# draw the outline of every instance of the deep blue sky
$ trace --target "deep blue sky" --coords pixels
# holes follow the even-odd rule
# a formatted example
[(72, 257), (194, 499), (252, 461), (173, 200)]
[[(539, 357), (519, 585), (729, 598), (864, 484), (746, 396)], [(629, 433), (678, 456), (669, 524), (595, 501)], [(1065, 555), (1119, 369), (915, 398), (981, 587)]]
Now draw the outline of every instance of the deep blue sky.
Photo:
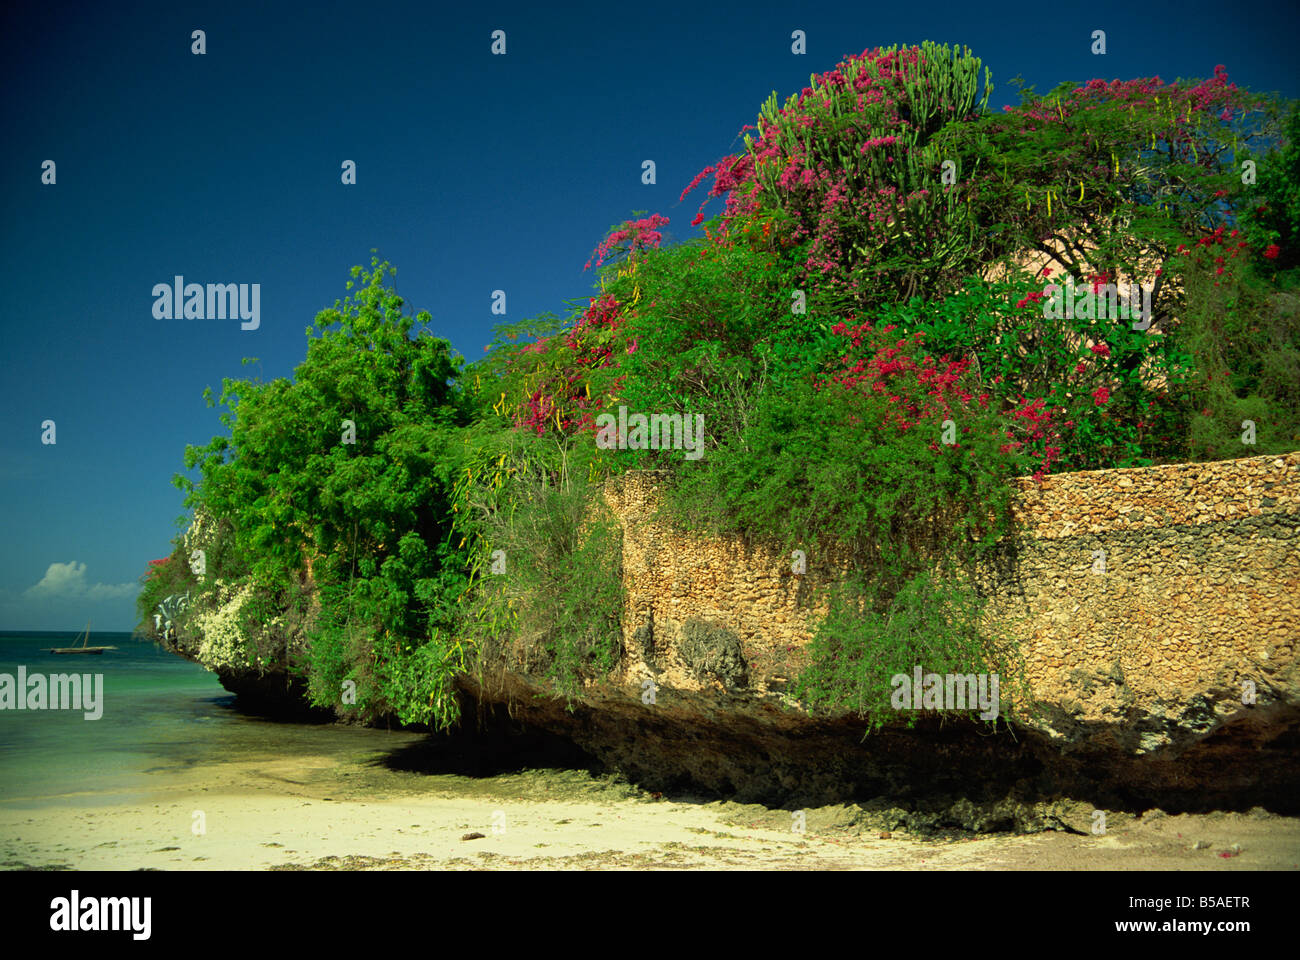
[[(0, 401), (0, 629), (11, 629), (130, 628), (136, 579), (149, 559), (167, 554), (182, 496), (170, 484), (187, 442), (203, 443), (221, 428), (201, 392), (245, 371), (240, 358), (259, 357), (264, 378), (288, 375), (305, 354), (304, 330), (318, 310), (343, 295), (348, 270), (376, 249), (399, 268), (398, 288), (469, 359), (481, 355), (492, 325), (490, 291), (504, 288), (512, 321), (590, 294), (592, 277), (582, 266), (608, 226), (640, 208), (672, 217), (669, 238), (686, 239), (700, 195), (677, 199), (697, 171), (736, 147), (735, 136), (773, 89), (782, 99), (844, 56), (871, 46), (931, 41), (967, 44), (994, 72), (994, 108), (1016, 99), (1006, 81), (1020, 73), (1042, 92), (1064, 79), (1209, 76), (1220, 61), (1240, 85), (1298, 97), (1294, 3), (1092, 2), (1088, 4), (756, 3), (540, 4), (324, 3), (302, 8), (274, 3), (11, 5), (0, 23), (6, 149), (0, 152), (0, 258), (6, 263)], [(261, 283), (261, 328), (246, 333), (235, 320), (154, 320), (152, 286), (177, 274), (193, 282)], [(507, 31), (507, 56), (490, 56), (490, 33)], [(1107, 30), (1107, 55), (1089, 53), (1093, 29)], [(358, 185), (340, 184), (340, 163), (357, 161)], [(807, 56), (790, 54), (790, 33), (807, 31)], [(190, 54), (193, 29), (207, 31), (207, 55)], [(639, 181), (644, 159), (657, 161), (657, 185)], [(42, 446), (40, 423), (57, 423), (57, 445)], [(41, 185), (41, 163), (57, 163), (57, 185)]]

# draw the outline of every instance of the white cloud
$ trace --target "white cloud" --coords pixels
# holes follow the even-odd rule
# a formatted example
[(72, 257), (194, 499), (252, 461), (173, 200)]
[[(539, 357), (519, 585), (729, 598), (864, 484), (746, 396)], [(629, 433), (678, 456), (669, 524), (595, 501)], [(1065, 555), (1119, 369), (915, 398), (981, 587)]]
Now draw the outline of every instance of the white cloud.
[(112, 600), (130, 597), (139, 589), (138, 584), (130, 583), (111, 585), (99, 583), (87, 584), (86, 565), (75, 561), (65, 563), (51, 563), (40, 581), (23, 592), (23, 597), (35, 600)]
[(65, 631), (82, 628), (91, 619), (99, 630), (130, 630), (137, 620), (133, 605), (140, 586), (136, 583), (108, 584), (90, 581), (85, 563), (70, 561), (50, 563), (40, 581), (24, 589), (0, 589), (0, 630), (48, 630)]

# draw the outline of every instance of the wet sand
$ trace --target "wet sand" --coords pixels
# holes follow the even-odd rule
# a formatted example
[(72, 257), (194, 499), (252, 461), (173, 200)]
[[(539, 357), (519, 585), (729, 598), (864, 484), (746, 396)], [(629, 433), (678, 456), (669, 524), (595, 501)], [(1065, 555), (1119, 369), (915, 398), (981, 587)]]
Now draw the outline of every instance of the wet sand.
[[(175, 762), (149, 771), (149, 790), (126, 795), (90, 791), (53, 797), (11, 798), (0, 809), (0, 869), (511, 869), (860, 869), (909, 870), (1032, 869), (1217, 870), (1300, 869), (1300, 820), (1262, 812), (1168, 816), (1152, 810), (1139, 818), (1111, 814), (1105, 836), (1060, 832), (926, 838), (866, 827), (856, 806), (836, 806), (805, 810), (805, 833), (796, 833), (793, 812), (760, 806), (652, 795), (624, 782), (567, 769), (539, 769), (481, 777), (410, 772), (383, 762), (395, 750), (419, 743), (419, 734), (342, 730), (340, 749), (288, 758), (271, 754), (198, 764)], [(332, 740), (327, 727), (318, 739)]]

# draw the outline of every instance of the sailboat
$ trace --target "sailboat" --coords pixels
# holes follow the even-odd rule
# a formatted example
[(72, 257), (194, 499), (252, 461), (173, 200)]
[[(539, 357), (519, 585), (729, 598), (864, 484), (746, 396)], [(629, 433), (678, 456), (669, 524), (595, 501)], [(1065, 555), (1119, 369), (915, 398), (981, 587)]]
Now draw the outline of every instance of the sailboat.
[(101, 654), (106, 650), (116, 650), (117, 646), (87, 646), (89, 634), (90, 621), (88, 621), (86, 629), (82, 637), (82, 644), (79, 646), (55, 648), (50, 649), (51, 654), (72, 654), (97, 655)]

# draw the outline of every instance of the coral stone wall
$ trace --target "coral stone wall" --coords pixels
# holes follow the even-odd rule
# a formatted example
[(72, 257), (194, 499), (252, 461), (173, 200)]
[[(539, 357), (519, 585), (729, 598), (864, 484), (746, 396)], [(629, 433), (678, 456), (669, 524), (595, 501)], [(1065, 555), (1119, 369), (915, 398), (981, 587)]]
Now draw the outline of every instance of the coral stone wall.
[[(1033, 696), (1056, 706), (1054, 724), (1166, 715), (1178, 725), (1209, 728), (1242, 710), (1243, 680), (1254, 681), (1260, 705), (1295, 699), (1295, 654), (1300, 625), (1300, 453), (1207, 463), (1087, 472), (1049, 477), (1041, 486), (1028, 479), (1018, 481), (1017, 511), (1025, 526), (999, 563), (980, 572), (992, 623), (1020, 643)], [(665, 477), (649, 472), (626, 475), (606, 487), (606, 500), (623, 526), (625, 684), (651, 677), (676, 689), (780, 696), (807, 661), (807, 648), (842, 564), (806, 545), (806, 574), (796, 575), (792, 556), (734, 542), (680, 533), (653, 519)], [(1156, 727), (1134, 746), (1140, 752), (1165, 744), (1168, 735)]]

